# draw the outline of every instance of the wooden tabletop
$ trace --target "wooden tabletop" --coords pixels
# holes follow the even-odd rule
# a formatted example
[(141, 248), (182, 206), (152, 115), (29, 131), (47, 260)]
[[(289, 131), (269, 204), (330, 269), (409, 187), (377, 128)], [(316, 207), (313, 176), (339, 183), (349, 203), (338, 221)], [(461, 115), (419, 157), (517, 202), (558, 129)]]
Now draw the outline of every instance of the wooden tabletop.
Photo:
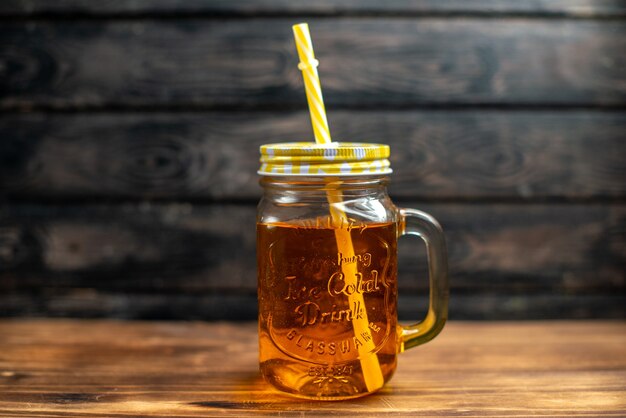
[(0, 324), (0, 417), (119, 417), (140, 416), (161, 417), (278, 415), (283, 416), (411, 416), (626, 416), (626, 323), (601, 321), (499, 322), (452, 322), (435, 341), (402, 354), (399, 360), (398, 370), (389, 385), (377, 394), (351, 401), (319, 402), (298, 400), (277, 394), (262, 381), (258, 372), (256, 324), (250, 323), (125, 322), (81, 320), (2, 320)]

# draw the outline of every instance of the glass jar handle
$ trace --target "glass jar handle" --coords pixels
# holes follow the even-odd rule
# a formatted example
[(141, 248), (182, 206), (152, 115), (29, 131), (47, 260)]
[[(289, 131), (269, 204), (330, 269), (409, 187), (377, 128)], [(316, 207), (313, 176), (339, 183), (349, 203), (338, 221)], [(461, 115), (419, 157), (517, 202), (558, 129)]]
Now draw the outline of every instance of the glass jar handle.
[(425, 343), (436, 337), (443, 328), (446, 322), (448, 313), (448, 300), (449, 296), (448, 279), (447, 253), (443, 231), (437, 220), (428, 214), (417, 210), (400, 208), (399, 213), (400, 217), (399, 226), (399, 236), (406, 235), (416, 235), (422, 238), (426, 245), (428, 258), (430, 290), (429, 307), (427, 315), (422, 321), (412, 325), (398, 327), (399, 352)]

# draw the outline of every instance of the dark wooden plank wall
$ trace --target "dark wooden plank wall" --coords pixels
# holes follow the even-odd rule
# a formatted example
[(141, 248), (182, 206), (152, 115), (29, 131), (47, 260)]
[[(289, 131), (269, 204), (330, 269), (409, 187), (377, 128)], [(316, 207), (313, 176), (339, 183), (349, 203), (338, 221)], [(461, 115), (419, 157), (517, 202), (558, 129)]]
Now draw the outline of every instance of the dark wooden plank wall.
[[(626, 7), (622, 1), (417, 1), (386, 7), (375, 1), (288, 2), (283, 0), (245, 1), (29, 1), (6, 1), (0, 4), (0, 241), (0, 315), (107, 316), (130, 318), (252, 319), (255, 315), (254, 206), (260, 195), (256, 173), (259, 144), (312, 138), (290, 25), (307, 19), (312, 29), (334, 139), (385, 142), (392, 146), (394, 173), (390, 192), (399, 205), (424, 208), (442, 221), (449, 243), (453, 318), (625, 318), (626, 218)], [(409, 239), (401, 243), (401, 314), (413, 318), (424, 308), (427, 285), (423, 247)]]

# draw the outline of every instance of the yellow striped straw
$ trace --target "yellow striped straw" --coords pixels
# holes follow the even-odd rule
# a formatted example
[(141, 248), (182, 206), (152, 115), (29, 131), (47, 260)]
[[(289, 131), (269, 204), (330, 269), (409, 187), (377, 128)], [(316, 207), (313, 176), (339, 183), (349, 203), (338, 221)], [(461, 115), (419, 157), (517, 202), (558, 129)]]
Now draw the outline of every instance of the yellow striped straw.
[(300, 61), (298, 67), (302, 72), (306, 93), (315, 139), (318, 144), (326, 144), (331, 142), (331, 138), (326, 115), (320, 83), (317, 68), (319, 62), (315, 58), (311, 39), (307, 23), (301, 23), (293, 26), (293, 30), (297, 49)]
[[(303, 23), (292, 26), (300, 60), (298, 67), (302, 72), (315, 137), (317, 144), (332, 144), (327, 121), (317, 69), (318, 62), (314, 56), (308, 25)], [(366, 343), (358, 347), (360, 362), (364, 380), (369, 392), (382, 388), (384, 381), (378, 358), (375, 352), (376, 347), (370, 331), (366, 308), (364, 312), (361, 318), (355, 315), (352, 324), (355, 336), (360, 336)], [(351, 224), (342, 208), (341, 181), (328, 185), (327, 199), (330, 205), (330, 212), (335, 230), (335, 238), (337, 243), (338, 251), (350, 258), (354, 256), (354, 250), (350, 231), (340, 226)], [(346, 263), (342, 267), (346, 285), (357, 287), (357, 271), (354, 264)], [(349, 305), (353, 306), (355, 302), (366, 307), (362, 294), (356, 292), (349, 296)]]

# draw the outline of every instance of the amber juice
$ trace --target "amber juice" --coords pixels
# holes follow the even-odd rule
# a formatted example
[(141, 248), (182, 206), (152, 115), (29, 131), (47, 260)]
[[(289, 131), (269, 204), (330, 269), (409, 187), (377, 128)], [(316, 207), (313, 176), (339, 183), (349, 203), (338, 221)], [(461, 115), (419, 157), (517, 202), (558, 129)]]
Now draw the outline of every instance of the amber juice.
[[(397, 228), (396, 223), (382, 223), (341, 225), (351, 236), (353, 254), (343, 254), (337, 246), (335, 230), (328, 219), (316, 219), (310, 222), (288, 223), (258, 223), (257, 228), (258, 286), (259, 308), (260, 366), (263, 377), (275, 387), (298, 396), (328, 399), (340, 399), (364, 395), (379, 388), (367, 387), (359, 351), (365, 343), (372, 348), (369, 355), (377, 356), (384, 382), (388, 381), (396, 367), (397, 252), (396, 248)], [(347, 280), (344, 274), (346, 263), (353, 263), (357, 272), (353, 280)], [(366, 321), (367, 331), (356, 335), (354, 329), (355, 321)]]

